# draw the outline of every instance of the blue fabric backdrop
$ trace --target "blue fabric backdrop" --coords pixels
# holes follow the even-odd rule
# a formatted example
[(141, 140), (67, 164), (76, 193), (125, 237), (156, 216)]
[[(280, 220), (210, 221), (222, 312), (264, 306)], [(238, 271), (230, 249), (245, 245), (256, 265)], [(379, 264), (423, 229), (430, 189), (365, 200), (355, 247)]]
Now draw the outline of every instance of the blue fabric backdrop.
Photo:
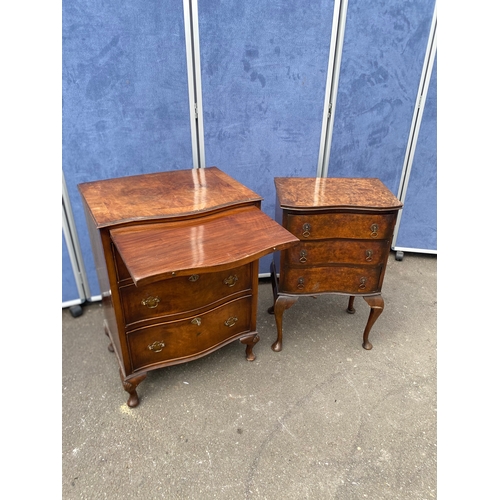
[[(263, 197), (263, 211), (274, 218), (275, 193), (274, 176), (316, 176), (333, 17), (333, 0), (290, 0), (286, 2), (271, 2), (264, 0), (245, 2), (238, 0), (217, 1), (199, 0), (199, 19), (204, 117), (206, 166), (215, 165)], [(268, 274), (271, 255), (260, 260), (260, 272)]]
[(337, 98), (328, 176), (333, 177), (379, 177), (396, 196), (398, 191), (419, 83), (431, 26), (435, 0), (402, 1), (398, 0), (349, 0)]
[(183, 9), (181, 0), (136, 0), (132, 2), (78, 2), (63, 0), (63, 61), (62, 90), (63, 94), (62, 141), (63, 168), (80, 241), (92, 295), (100, 294), (80, 196), (77, 190), (77, 183), (115, 177), (173, 169), (192, 168), (192, 162)]
[(429, 251), (437, 251), (437, 56), (436, 56), (428, 90), (408, 185), (395, 246), (404, 248), (419, 249)]

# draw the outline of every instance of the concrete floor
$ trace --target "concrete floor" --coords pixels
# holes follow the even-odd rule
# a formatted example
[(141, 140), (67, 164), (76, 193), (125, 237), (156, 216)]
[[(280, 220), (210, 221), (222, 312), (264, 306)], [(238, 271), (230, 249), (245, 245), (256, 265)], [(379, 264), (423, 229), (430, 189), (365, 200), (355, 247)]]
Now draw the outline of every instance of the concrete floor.
[(254, 349), (257, 359), (252, 363), (245, 360), (245, 347), (237, 341), (201, 359), (150, 373), (137, 389), (142, 404), (131, 410), (126, 404), (128, 394), (122, 388), (115, 356), (107, 350), (108, 340), (103, 331), (103, 317), (100, 303), (85, 305), (83, 315), (74, 319), (67, 309), (62, 310), (62, 499), (87, 499), (248, 499), (421, 500), (437, 498), (437, 398), (436, 394), (437, 256), (406, 253), (402, 262), (390, 254), (383, 290), (385, 308), (369, 336), (374, 348), (368, 352), (361, 347), (362, 335), (370, 307), (361, 299), (355, 299), (356, 315), (346, 314), (347, 297), (333, 296), (303, 297), (284, 314), (284, 351), (275, 354), (270, 347), (276, 336), (274, 317), (266, 312), (273, 299), (269, 280), (259, 283), (258, 332), (261, 340)]

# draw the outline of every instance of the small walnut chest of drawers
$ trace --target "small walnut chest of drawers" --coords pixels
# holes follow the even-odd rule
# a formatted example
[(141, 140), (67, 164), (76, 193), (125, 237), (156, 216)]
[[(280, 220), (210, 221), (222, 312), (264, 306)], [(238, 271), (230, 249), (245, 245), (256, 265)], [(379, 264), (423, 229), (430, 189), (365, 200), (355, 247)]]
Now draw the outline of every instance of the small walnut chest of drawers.
[(259, 339), (256, 330), (258, 275), (258, 259), (264, 255), (285, 248), (299, 240), (260, 210), (262, 198), (215, 167), (203, 169), (181, 170), (118, 178), (80, 184), (79, 189), (82, 196), (101, 290), (104, 313), (104, 329), (110, 340), (109, 350), (116, 354), (123, 387), (130, 394), (127, 403), (131, 408), (139, 404), (137, 388), (150, 370), (194, 360), (238, 339), (246, 346), (246, 357), (251, 362), (255, 357), (252, 348)]
[(363, 337), (363, 348), (369, 349), (373, 348), (368, 338), (372, 326), (383, 311), (384, 303), (381, 293), (382, 286), (398, 211), (402, 208), (402, 204), (380, 180), (375, 178), (275, 178), (277, 198), (276, 205), (276, 220), (300, 240), (298, 244), (276, 253), (270, 269), (275, 304), (268, 311), (275, 314), (278, 337), (272, 347), (276, 351), (282, 350), (282, 320), (284, 311), (292, 306), (303, 295), (313, 296), (326, 293), (344, 294), (349, 296), (347, 312), (355, 313), (353, 305), (355, 296), (362, 296), (370, 307), (370, 313)]

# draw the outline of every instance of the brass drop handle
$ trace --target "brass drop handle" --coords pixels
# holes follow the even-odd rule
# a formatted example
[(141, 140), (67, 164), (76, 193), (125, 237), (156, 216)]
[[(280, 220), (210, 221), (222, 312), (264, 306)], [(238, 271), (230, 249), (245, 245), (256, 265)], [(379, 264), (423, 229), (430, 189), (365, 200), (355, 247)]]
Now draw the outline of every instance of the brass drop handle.
[(141, 304), (149, 308), (156, 308), (158, 305), (160, 301), (159, 297), (148, 296), (147, 298), (142, 299)]
[(189, 276), (188, 280), (191, 282), (195, 282), (199, 279), (199, 275), (198, 274), (194, 274), (194, 275)]
[(200, 326), (202, 322), (201, 320), (202, 319), (198, 317), (193, 319), (192, 318), (191, 323), (195, 325)]
[(230, 317), (224, 322), (225, 326), (230, 327), (234, 326), (238, 320), (238, 318), (236, 317)]
[(307, 251), (303, 249), (303, 250), (300, 251), (299, 257), (299, 261), (302, 263), (306, 263), (307, 261)]
[(149, 345), (148, 344), (148, 349), (154, 352), (161, 352), (165, 345), (164, 341), (156, 341)]
[(303, 229), (303, 233), (302, 234), (304, 238), (308, 238), (309, 237), (311, 233), (311, 229), (312, 229), (310, 224), (308, 223), (304, 223), (302, 229)]
[(367, 249), (365, 253), (366, 257), (365, 261), (370, 262), (373, 260), (373, 251), (371, 249)]
[(378, 224), (375, 223), (370, 226), (371, 233), (371, 237), (374, 238), (375, 238), (378, 236), (378, 232), (379, 228)]
[(367, 278), (365, 277), (361, 277), (360, 279), (360, 283), (358, 287), (360, 289), (364, 289), (366, 288), (366, 284)]
[(238, 277), (235, 275), (231, 275), (224, 279), (223, 283), (229, 287), (231, 287), (235, 285), (238, 280)]
[(300, 289), (304, 289), (305, 285), (304, 282), (304, 278), (302, 277), (301, 276), (298, 280), (297, 284), (297, 288)]

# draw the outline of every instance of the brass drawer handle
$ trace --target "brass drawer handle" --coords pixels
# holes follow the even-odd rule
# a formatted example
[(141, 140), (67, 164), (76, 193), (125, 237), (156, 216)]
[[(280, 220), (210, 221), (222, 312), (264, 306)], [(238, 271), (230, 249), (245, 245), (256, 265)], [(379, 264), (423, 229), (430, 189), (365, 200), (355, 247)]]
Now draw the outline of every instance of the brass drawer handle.
[(202, 319), (198, 317), (193, 319), (192, 318), (191, 323), (195, 325), (200, 326), (202, 322), (201, 320)]
[(194, 275), (189, 276), (188, 280), (191, 282), (195, 282), (199, 279), (199, 275), (198, 274), (194, 274)]
[(158, 305), (160, 301), (159, 297), (155, 297), (150, 296), (146, 297), (148, 298), (142, 299), (141, 304), (149, 308), (156, 308)]
[(224, 279), (223, 283), (229, 287), (231, 287), (235, 285), (238, 280), (238, 277), (235, 275), (230, 275), (230, 276)]
[(302, 263), (306, 263), (307, 259), (307, 251), (305, 250), (301, 250), (299, 255), (299, 261)]
[(308, 238), (310, 236), (311, 232), (311, 226), (309, 223), (305, 223), (302, 228), (303, 229), (303, 233), (302, 234), (304, 238)]
[(371, 249), (367, 249), (365, 253), (366, 257), (365, 261), (370, 262), (373, 260), (373, 251)]
[(376, 238), (378, 236), (378, 232), (379, 228), (378, 224), (374, 224), (376, 223), (372, 224), (370, 228), (371, 232), (371, 236), (372, 238)]
[(225, 326), (230, 327), (234, 326), (238, 320), (238, 318), (236, 317), (230, 317), (224, 322)]
[(358, 287), (360, 289), (365, 289), (366, 287), (366, 283), (367, 279), (366, 277), (362, 277), (361, 279), (360, 277), (360, 283)]
[(301, 277), (299, 279), (298, 277), (297, 288), (300, 289), (304, 289), (305, 285), (304, 283), (304, 279), (305, 278)]
[(149, 345), (148, 344), (148, 349), (154, 352), (161, 352), (165, 345), (164, 341), (156, 341)]

